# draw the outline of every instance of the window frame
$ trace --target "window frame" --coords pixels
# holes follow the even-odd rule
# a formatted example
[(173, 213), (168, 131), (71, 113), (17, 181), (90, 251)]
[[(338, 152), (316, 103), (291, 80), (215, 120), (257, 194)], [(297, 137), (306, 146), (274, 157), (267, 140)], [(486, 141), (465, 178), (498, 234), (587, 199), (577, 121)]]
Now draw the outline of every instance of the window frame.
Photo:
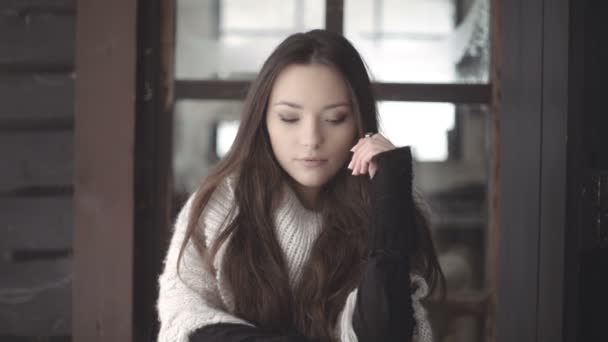
[[(491, 83), (450, 83), (372, 82), (376, 101), (432, 102), (430, 103), (479, 104), (486, 105), (491, 108), (495, 94)], [(252, 80), (208, 79), (174, 79), (175, 100), (243, 100)], [(495, 284), (496, 280), (489, 280), (484, 286), (482, 290), (472, 295), (459, 295), (447, 297), (443, 304), (449, 311), (473, 315), (482, 321), (477, 333), (479, 341), (483, 340), (487, 325), (493, 323), (488, 321), (494, 290), (490, 285)], [(344, 0), (325, 0), (325, 29), (343, 35), (344, 23)], [(484, 274), (494, 275), (486, 267)], [(459, 125), (454, 127), (455, 131), (460, 129)], [(488, 226), (488, 231), (496, 229)], [(218, 9), (220, 0), (216, 0)], [(481, 252), (488, 254), (486, 244), (486, 250)], [(436, 303), (428, 303), (432, 306), (436, 306)], [(489, 233), (489, 237), (496, 234)], [(490, 49), (494, 50), (492, 44)], [(376, 4), (381, 2), (376, 0)], [(489, 225), (491, 220), (487, 220)], [(454, 0), (459, 2), (463, 0)]]

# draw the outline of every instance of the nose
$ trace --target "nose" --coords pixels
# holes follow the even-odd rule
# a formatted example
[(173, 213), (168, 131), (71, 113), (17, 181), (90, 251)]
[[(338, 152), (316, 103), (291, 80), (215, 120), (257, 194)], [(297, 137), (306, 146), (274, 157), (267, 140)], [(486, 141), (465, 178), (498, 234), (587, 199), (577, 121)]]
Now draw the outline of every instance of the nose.
[(308, 124), (303, 126), (303, 130), (301, 133), (301, 144), (306, 147), (315, 149), (320, 147), (324, 140), (324, 135), (320, 126), (316, 121), (310, 120)]

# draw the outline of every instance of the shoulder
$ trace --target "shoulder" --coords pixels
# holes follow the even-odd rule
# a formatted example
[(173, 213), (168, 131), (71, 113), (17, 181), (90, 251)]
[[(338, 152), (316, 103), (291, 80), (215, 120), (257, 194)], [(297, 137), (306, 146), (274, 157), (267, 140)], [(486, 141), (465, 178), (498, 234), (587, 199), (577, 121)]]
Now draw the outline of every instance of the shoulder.
[[(234, 215), (236, 211), (236, 205), (234, 193), (236, 179), (236, 175), (230, 175), (220, 182), (213, 192), (209, 200), (198, 218), (197, 227), (201, 233), (205, 236), (206, 245), (209, 245), (219, 232), (230, 220)], [(189, 196), (179, 213), (175, 223), (175, 231), (185, 230), (191, 218), (193, 208), (195, 207), (194, 203), (197, 198), (198, 190)]]

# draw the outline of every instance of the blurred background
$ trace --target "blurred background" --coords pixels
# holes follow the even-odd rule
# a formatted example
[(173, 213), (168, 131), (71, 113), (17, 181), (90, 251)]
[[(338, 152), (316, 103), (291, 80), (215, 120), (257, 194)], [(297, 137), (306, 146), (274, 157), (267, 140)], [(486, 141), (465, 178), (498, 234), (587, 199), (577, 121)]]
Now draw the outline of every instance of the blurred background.
[(361, 54), (376, 84), (391, 84), (391, 90), (378, 89), (381, 132), (397, 146), (412, 145), (415, 159), (415, 185), (427, 201), (432, 212), (433, 232), (442, 267), (447, 277), (451, 311), (434, 306), (432, 314), (437, 341), (483, 341), (488, 297), (484, 278), (487, 221), (488, 139), (489, 96), (481, 103), (473, 97), (454, 104), (440, 88), (419, 88), (434, 98), (427, 102), (390, 99), (394, 94), (409, 93), (403, 85), (415, 88), (417, 84), (470, 85), (487, 85), (489, 81), (490, 42), (489, 25), (489, 0), (402, 0), (344, 1), (342, 11), (331, 11), (324, 0), (275, 0), (255, 1), (223, 0), (219, 1), (177, 0), (175, 65), (176, 93), (174, 116), (173, 167), (174, 214), (215, 163), (229, 149), (239, 124), (243, 93), (237, 92), (218, 101), (210, 92), (197, 90), (197, 85), (205, 85), (219, 92), (234, 83), (253, 79), (274, 47), (291, 33), (326, 27), (326, 22), (343, 22), (343, 33)]
[(0, 2), (0, 283), (0, 341), (154, 341), (158, 327), (155, 308), (157, 283), (176, 214), (185, 201), (229, 149), (238, 128), (242, 102), (248, 86), (271, 51), (289, 34), (321, 27), (344, 35), (360, 52), (369, 70), (378, 102), (381, 132), (397, 146), (413, 146), (415, 187), (422, 195), (431, 214), (432, 234), (447, 281), (447, 299), (426, 301), (436, 341), (608, 341), (602, 328), (607, 316), (593, 313), (607, 306), (605, 269), (608, 265), (607, 195), (608, 169), (602, 92), (608, 58), (600, 32), (604, 29), (599, 2), (564, 0), (274, 0), (4, 0)]

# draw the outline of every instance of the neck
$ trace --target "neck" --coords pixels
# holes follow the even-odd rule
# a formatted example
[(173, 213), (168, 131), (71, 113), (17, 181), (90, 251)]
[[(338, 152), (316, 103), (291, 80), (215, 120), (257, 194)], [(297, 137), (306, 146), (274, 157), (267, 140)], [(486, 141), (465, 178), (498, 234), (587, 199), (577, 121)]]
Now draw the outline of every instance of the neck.
[(320, 194), (320, 188), (310, 187), (306, 187), (294, 182), (294, 191), (296, 195), (302, 204), (302, 206), (311, 211), (320, 211), (321, 207)]

